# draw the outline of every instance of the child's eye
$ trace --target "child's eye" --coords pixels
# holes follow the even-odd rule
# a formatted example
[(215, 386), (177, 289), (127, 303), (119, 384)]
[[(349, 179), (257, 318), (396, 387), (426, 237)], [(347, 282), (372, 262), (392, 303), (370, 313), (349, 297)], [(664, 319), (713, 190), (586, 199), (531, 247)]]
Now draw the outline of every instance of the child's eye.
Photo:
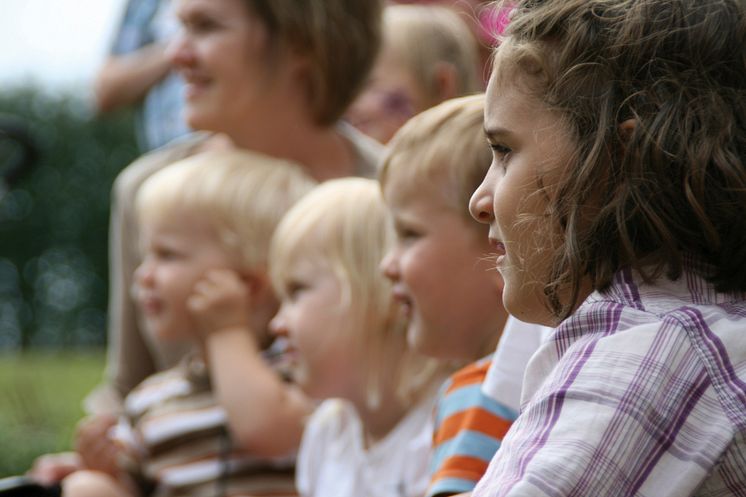
[(288, 297), (292, 300), (297, 299), (298, 295), (308, 288), (308, 285), (299, 281), (291, 281), (286, 284), (285, 291)]
[(405, 241), (417, 239), (421, 236), (420, 232), (416, 230), (409, 227), (401, 226), (397, 226), (396, 231), (397, 239), (401, 241)]
[(167, 261), (174, 260), (179, 258), (180, 254), (177, 250), (169, 247), (157, 247), (152, 250), (154, 255), (158, 260)]
[(512, 152), (512, 150), (508, 147), (498, 143), (488, 143), (492, 151), (493, 158), (493, 162), (498, 165), (504, 171), (506, 170), (508, 161)]
[(512, 151), (510, 148), (500, 144), (494, 143), (490, 143), (489, 145), (495, 157), (500, 158), (504, 158), (509, 155)]
[(161, 260), (172, 260), (176, 258), (176, 256), (175, 252), (168, 250), (160, 250), (156, 252), (156, 254), (157, 258)]

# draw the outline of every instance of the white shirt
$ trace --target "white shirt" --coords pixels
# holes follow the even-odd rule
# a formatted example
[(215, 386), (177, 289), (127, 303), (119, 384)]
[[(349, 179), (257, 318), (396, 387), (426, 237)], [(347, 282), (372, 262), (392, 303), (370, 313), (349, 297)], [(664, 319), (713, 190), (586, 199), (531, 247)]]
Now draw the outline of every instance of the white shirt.
[(493, 359), (482, 386), (482, 392), (489, 397), (510, 408), (516, 412), (520, 411), (523, 380), (527, 364), (538, 348), (552, 333), (554, 329), (539, 325), (526, 323), (510, 316), (506, 324), (501, 338), (496, 349)]
[(302, 497), (420, 497), (425, 494), (429, 481), (428, 466), (433, 428), (432, 421), (434, 396), (429, 396), (418, 404), (381, 440), (371, 447), (365, 449), (362, 423), (354, 407), (346, 401), (334, 399), (324, 401), (311, 416), (305, 429), (298, 456), (296, 468), (296, 484)]

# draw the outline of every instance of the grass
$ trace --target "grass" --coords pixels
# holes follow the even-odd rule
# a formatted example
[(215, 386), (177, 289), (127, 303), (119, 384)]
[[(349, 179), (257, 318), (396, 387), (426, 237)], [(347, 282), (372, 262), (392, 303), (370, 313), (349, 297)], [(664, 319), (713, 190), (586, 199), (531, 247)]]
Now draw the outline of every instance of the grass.
[(105, 358), (104, 351), (80, 352), (68, 352), (32, 352), (19, 355), (0, 353), (0, 463), (0, 478), (25, 472), (37, 456), (44, 453), (70, 450), (75, 426), (83, 415), (82, 400), (101, 379)]

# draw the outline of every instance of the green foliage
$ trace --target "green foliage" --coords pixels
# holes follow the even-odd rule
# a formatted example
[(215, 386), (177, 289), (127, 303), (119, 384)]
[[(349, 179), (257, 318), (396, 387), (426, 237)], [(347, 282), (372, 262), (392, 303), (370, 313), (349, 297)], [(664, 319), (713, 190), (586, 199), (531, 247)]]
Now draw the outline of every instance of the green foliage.
[(101, 345), (105, 342), (105, 325), (107, 290), (107, 238), (110, 188), (117, 173), (138, 155), (131, 113), (122, 113), (95, 120), (82, 101), (71, 96), (54, 97), (33, 89), (17, 89), (0, 93), (0, 113), (21, 117), (29, 124), (40, 149), (40, 154), (32, 171), (22, 179), (16, 187), (0, 198), (0, 350), (25, 349), (32, 346), (59, 347)]
[(70, 450), (75, 425), (83, 415), (81, 401), (101, 378), (104, 361), (104, 352), (33, 353), (18, 355), (5, 354), (0, 356), (0, 415), (0, 448), (0, 478), (25, 472), (37, 456), (42, 454)]

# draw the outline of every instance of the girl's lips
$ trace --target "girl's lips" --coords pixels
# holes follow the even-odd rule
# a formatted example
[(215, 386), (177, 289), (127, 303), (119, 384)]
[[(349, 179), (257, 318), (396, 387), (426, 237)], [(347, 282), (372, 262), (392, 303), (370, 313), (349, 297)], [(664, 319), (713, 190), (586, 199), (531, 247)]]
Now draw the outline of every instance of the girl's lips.
[(494, 238), (489, 238), (489, 241), (490, 245), (495, 253), (497, 255), (501, 257), (505, 255), (506, 253), (505, 245), (500, 241)]
[(402, 303), (406, 303), (410, 301), (411, 300), (408, 295), (405, 291), (399, 288), (394, 287), (392, 291), (392, 295), (395, 300)]
[(392, 291), (392, 296), (395, 301), (399, 303), (403, 313), (408, 317), (412, 311), (412, 301), (408, 294), (401, 289), (395, 287)]

